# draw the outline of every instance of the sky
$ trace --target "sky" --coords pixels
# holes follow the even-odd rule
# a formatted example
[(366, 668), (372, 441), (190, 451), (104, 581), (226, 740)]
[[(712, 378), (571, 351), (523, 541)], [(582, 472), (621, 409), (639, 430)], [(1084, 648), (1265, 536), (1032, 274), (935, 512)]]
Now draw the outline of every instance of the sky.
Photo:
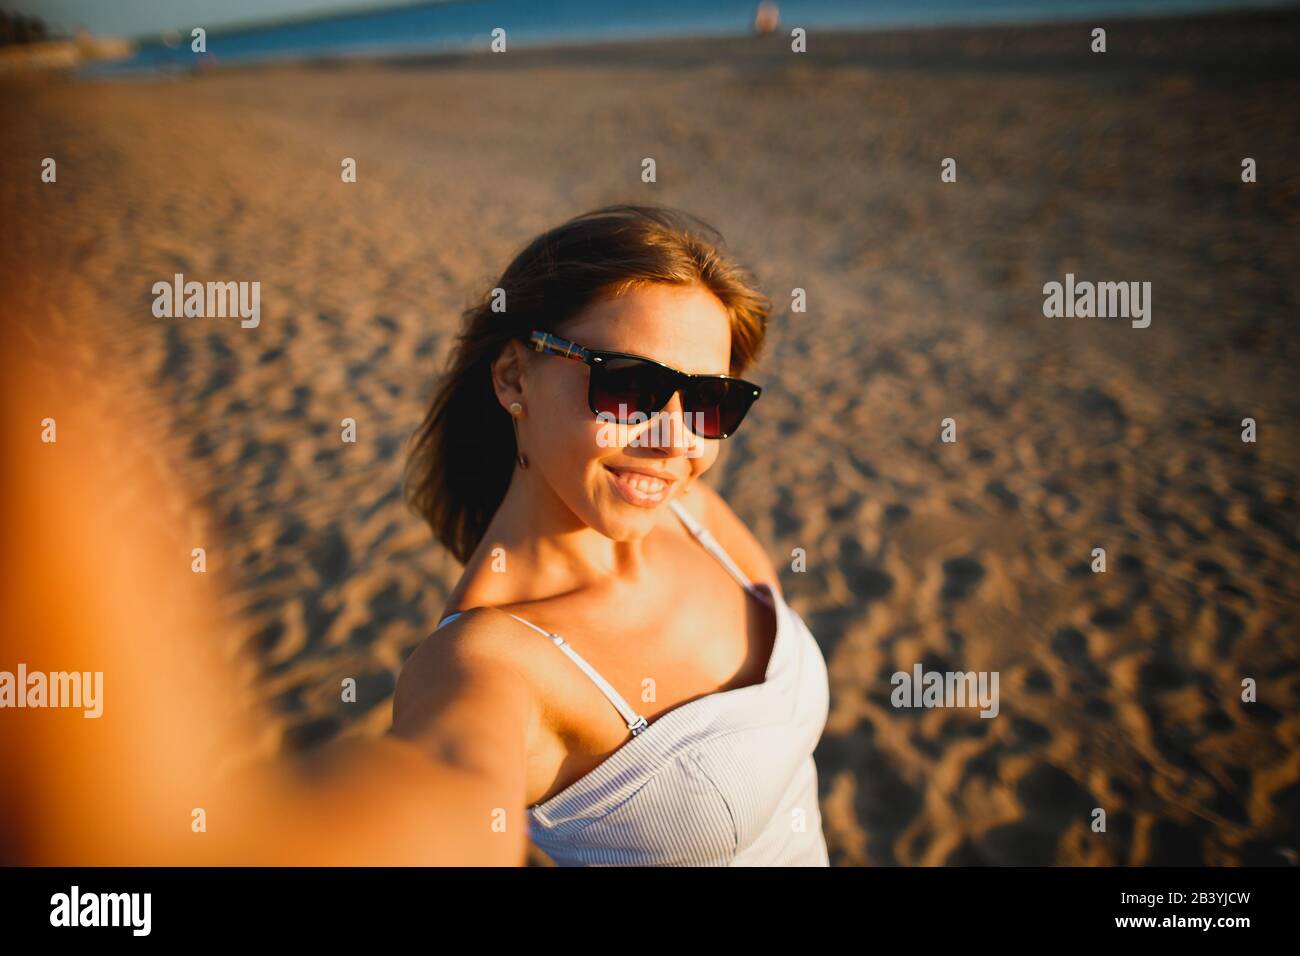
[(0, 10), (38, 16), (58, 32), (72, 33), (78, 25), (85, 25), (93, 34), (135, 37), (158, 34), (163, 30), (202, 26), (208, 29), (254, 21), (267, 21), (334, 12), (400, 6), (403, 0), (0, 0)]

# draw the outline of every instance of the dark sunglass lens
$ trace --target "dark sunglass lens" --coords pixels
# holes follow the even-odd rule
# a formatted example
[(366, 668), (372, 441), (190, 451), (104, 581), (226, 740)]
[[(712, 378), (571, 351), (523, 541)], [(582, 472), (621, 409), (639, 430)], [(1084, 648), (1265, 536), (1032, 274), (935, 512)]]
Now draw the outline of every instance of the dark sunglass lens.
[(688, 393), (685, 411), (688, 415), (687, 424), (700, 438), (718, 438), (732, 434), (744, 418), (755, 397), (753, 386), (739, 380), (719, 379), (707, 379), (693, 384)]
[(609, 414), (624, 424), (634, 412), (640, 412), (648, 418), (665, 404), (667, 391), (671, 387), (658, 367), (648, 363), (615, 358), (606, 360), (591, 369), (591, 400), (596, 412)]

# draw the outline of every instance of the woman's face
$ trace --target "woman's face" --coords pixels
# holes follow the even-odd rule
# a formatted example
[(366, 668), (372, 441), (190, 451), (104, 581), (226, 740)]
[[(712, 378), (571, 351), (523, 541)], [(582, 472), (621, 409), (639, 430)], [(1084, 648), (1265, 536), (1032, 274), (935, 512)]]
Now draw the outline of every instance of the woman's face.
[[(531, 463), (527, 473), (532, 480), (544, 480), (562, 504), (585, 523), (613, 540), (624, 541), (642, 537), (654, 527), (668, 501), (681, 493), (688, 482), (707, 471), (718, 457), (718, 441), (696, 437), (685, 425), (680, 393), (675, 394), (655, 421), (623, 426), (599, 421), (588, 405), (589, 368), (581, 362), (527, 351), (520, 378), (520, 399), (527, 412), (519, 421), (520, 445)], [(639, 354), (688, 373), (728, 374), (731, 347), (728, 314), (719, 300), (704, 287), (655, 284), (594, 304), (572, 319), (546, 330), (588, 348)]]

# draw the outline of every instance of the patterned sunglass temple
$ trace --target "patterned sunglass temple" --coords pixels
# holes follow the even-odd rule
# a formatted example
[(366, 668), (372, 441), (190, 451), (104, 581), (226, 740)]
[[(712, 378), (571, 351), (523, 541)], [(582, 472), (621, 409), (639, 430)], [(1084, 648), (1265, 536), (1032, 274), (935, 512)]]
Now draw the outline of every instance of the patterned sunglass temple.
[(535, 351), (578, 360), (587, 363), (591, 361), (600, 362), (600, 357), (591, 357), (588, 351), (575, 343), (565, 340), (546, 332), (534, 330), (530, 333), (529, 342)]

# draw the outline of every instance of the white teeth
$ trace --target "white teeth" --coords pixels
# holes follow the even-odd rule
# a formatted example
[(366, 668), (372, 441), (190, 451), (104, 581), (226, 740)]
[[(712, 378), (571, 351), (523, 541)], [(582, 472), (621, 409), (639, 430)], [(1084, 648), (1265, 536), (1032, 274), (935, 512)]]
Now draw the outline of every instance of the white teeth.
[(668, 485), (667, 481), (636, 473), (615, 471), (616, 478), (624, 485), (642, 497), (653, 498), (660, 496), (664, 493)]

